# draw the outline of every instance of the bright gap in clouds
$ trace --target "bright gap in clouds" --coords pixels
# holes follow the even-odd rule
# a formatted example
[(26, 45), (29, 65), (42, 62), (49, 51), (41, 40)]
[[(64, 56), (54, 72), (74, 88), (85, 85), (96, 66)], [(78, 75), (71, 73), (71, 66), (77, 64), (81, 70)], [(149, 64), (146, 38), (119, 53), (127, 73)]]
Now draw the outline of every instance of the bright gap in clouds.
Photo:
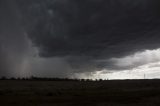
[(85, 78), (100, 79), (98, 78), (105, 79), (144, 79), (144, 76), (147, 80), (148, 79), (160, 78), (160, 49), (156, 49), (154, 50), (147, 50), (140, 52), (138, 52), (132, 55), (127, 56), (120, 58), (113, 58), (109, 60), (114, 63), (112, 64), (119, 70), (114, 70), (104, 69), (104, 70), (93, 73), (90, 74), (92, 75), (86, 74), (81, 74), (80, 76), (81, 78)]

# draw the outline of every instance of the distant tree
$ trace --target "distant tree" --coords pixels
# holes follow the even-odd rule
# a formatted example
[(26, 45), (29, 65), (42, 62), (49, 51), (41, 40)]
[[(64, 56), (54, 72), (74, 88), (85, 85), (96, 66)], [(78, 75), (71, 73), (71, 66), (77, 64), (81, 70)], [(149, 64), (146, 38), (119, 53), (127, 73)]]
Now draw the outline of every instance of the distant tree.
[(103, 79), (99, 79), (99, 81), (103, 81)]
[(84, 79), (79, 80), (82, 81), (82, 82), (86, 80)]
[(1, 80), (6, 80), (7, 79), (4, 75), (3, 77), (2, 75)]
[(12, 77), (11, 76), (10, 80), (16, 80), (16, 78)]

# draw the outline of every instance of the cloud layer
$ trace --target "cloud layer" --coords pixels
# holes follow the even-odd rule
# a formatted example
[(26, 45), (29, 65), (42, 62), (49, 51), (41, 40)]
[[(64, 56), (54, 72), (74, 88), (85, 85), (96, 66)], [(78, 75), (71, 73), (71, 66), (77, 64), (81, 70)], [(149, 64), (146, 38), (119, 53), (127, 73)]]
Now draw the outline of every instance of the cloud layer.
[[(2, 16), (1, 22), (5, 24), (1, 26), (1, 30), (5, 29), (4, 34), (1, 34), (0, 37), (3, 38), (7, 35), (3, 35), (9, 32), (9, 38), (12, 38), (11, 33), (16, 38), (13, 42), (8, 39), (3, 41), (5, 45), (9, 45), (9, 48), (11, 48), (13, 43), (16, 47), (21, 51), (13, 53), (18, 55), (15, 59), (18, 57), (23, 60), (22, 57), (27, 57), (26, 51), (28, 51), (31, 49), (27, 49), (29, 40), (31, 40), (34, 46), (38, 49), (39, 57), (44, 59), (42, 63), (43, 63), (45, 67), (53, 63), (53, 67), (51, 67), (47, 70), (54, 70), (54, 67), (58, 64), (62, 66), (60, 74), (66, 74), (65, 70), (72, 70), (70, 73), (74, 70), (75, 73), (80, 72), (91, 72), (104, 69), (121, 70), (129, 67), (129, 63), (123, 64), (117, 64), (121, 61), (129, 61), (128, 58), (119, 60), (118, 58), (120, 58), (148, 49), (155, 49), (160, 47), (160, 30), (159, 32), (160, 26), (160, 4), (159, 0), (137, 0), (139, 1), (131, 0), (64, 0), (15, 0), (13, 3), (8, 0), (4, 1), (0, 0), (4, 4), (8, 6), (1, 7), (2, 13), (8, 13)], [(134, 60), (130, 63), (133, 67), (137, 66), (137, 62), (144, 63), (140, 60), (136, 60), (134, 57), (130, 57), (130, 60)], [(34, 69), (36, 65), (29, 65), (34, 67), (30, 69)], [(59, 60), (51, 59), (54, 58), (59, 58), (61, 62)], [(25, 39), (27, 34), (28, 41)], [(9, 21), (10, 25), (6, 25)], [(114, 58), (114, 60), (112, 61), (109, 60)], [(44, 60), (49, 62), (44, 62)], [(57, 61), (57, 64), (54, 63)], [(9, 28), (6, 26), (10, 26)]]
[(44, 2), (40, 0), (31, 2), (28, 1), (28, 5), (25, 4), (26, 8), (25, 7), (24, 12), (25, 20), (27, 20), (27, 25), (30, 28), (27, 28), (29, 35), (33, 41), (36, 46), (39, 47), (40, 52), (40, 56), (45, 57), (69, 57), (69, 59), (76, 67), (76, 64), (83, 68), (85, 64), (92, 65), (90, 66), (95, 68), (99, 67), (103, 67), (103, 63), (97, 62), (97, 60), (102, 59), (108, 59), (114, 57), (119, 57), (127, 55), (139, 51), (146, 49), (151, 49), (158, 48), (160, 39), (159, 38), (160, 19), (159, 8), (160, 2), (157, 0), (149, 1), (151, 0), (142, 0), (138, 1), (132, 0), (97, 0), (87, 0), (83, 1), (75, 0), (61, 0), (63, 1), (54, 0), (50, 1), (50, 0)]

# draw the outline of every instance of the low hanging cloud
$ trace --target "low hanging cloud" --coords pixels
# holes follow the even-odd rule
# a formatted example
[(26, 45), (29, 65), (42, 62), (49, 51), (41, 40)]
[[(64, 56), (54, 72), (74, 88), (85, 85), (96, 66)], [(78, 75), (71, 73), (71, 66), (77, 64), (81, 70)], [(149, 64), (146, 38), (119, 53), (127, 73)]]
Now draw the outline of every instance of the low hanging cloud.
[[(133, 68), (141, 64), (145, 64), (145, 63), (141, 56), (154, 58), (154, 56), (150, 54), (142, 53), (135, 54), (135, 53), (146, 50), (152, 50), (160, 47), (160, 30), (160, 4), (159, 0), (137, 0), (139, 1), (131, 0), (62, 0), (16, 0), (11, 2), (8, 0), (4, 1), (0, 0), (1, 4), (3, 4), (0, 9), (1, 13), (8, 13), (1, 15), (0, 19), (1, 25), (1, 33), (0, 38), (5, 39), (6, 35), (10, 38), (3, 41), (1, 45), (8, 45), (8, 50), (4, 54), (8, 53), (12, 53), (15, 58), (10, 60), (16, 60), (15, 64), (21, 63), (25, 64), (29, 64), (27, 69), (34, 70), (42, 69), (45, 67), (50, 71), (44, 71), (47, 73), (51, 73), (52, 71), (57, 72), (62, 75), (66, 75), (66, 73), (72, 73), (93, 72), (98, 70), (107, 69), (114, 69), (119, 70), (129, 68)], [(32, 45), (36, 48), (38, 52), (39, 58), (35, 58), (33, 56), (28, 55), (33, 52), (29, 43), (32, 42)], [(17, 51), (11, 52), (9, 51), (13, 51), (12, 47), (18, 47)], [(156, 59), (149, 59), (148, 62), (154, 62)], [(28, 60), (29, 62), (25, 63), (27, 58), (32, 58)], [(36, 59), (33, 64), (32, 59)], [(56, 67), (58, 66), (63, 66), (60, 68)], [(0, 53), (0, 58), (3, 55)], [(0, 48), (0, 52), (3, 51)], [(48, 64), (52, 64), (53, 62), (53, 66)]]
[(109, 0), (107, 1), (103, 0), (99, 1), (95, 0), (88, 0), (84, 1), (72, 0), (69, 1), (65, 0), (60, 1), (56, 0), (43, 2), (41, 1), (34, 1), (30, 3), (28, 0), (29, 5), (21, 6), (25, 7), (24, 12), (24, 20), (26, 20), (27, 30), (30, 37), (35, 45), (39, 47), (41, 57), (46, 57), (61, 56), (59, 57), (68, 56), (82, 56), (98, 58), (106, 58), (122, 56), (126, 54), (135, 52), (144, 49), (151, 49), (159, 47), (159, 27), (160, 21), (159, 8), (159, 2), (156, 0), (151, 1), (147, 0), (133, 1), (134, 0), (125, 1), (127, 0), (122, 1), (118, 0), (119, 1)]
[[(110, 58), (122, 57), (131, 54), (147, 49), (154, 49), (160, 46), (159, 42), (160, 40), (159, 34), (160, 22), (160, 17), (159, 10), (160, 2), (157, 0), (142, 0), (138, 1), (132, 0), (95, 0), (87, 0), (83, 1), (75, 0), (50, 0), (44, 1), (40, 0), (38, 1), (31, 0), (24, 2), (18, 2), (23, 14), (23, 19), (25, 23), (26, 30), (29, 36), (32, 40), (35, 46), (39, 47), (39, 53), (40, 57), (48, 58), (55, 57), (60, 57), (64, 58), (69, 63), (71, 67), (82, 72), (89, 71), (100, 70), (104, 68), (114, 68), (114, 60), (113, 63), (107, 63)], [(132, 62), (133, 66), (143, 63), (142, 61), (136, 62)], [(106, 63), (98, 60), (107, 60)]]

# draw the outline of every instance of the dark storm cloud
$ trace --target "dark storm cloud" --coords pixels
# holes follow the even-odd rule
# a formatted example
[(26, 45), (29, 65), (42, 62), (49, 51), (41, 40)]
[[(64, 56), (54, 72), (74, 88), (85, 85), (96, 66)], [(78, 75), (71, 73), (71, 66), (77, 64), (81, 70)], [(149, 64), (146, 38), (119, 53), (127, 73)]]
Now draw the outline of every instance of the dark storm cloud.
[[(145, 60), (141, 58), (137, 60), (137, 57), (133, 58), (130, 54), (142, 51), (146, 49), (154, 49), (160, 47), (160, 30), (159, 32), (160, 24), (160, 4), (159, 0), (88, 0), (13, 0), (0, 0), (0, 75), (6, 75), (10, 76), (15, 75), (19, 76), (20, 73), (25, 74), (29, 72), (33, 75), (42, 76), (58, 76), (63, 77), (80, 72), (90, 72), (104, 69), (105, 68), (109, 70), (120, 70), (132, 68), (139, 66), (139, 64), (143, 65)], [(131, 65), (126, 62), (132, 59)], [(124, 58), (129, 55), (129, 60)], [(36, 55), (38, 48), (39, 56)], [(144, 57), (148, 57), (144, 52)], [(155, 59), (149, 61), (153, 62)], [(119, 63), (124, 62), (123, 65)], [(32, 46), (32, 42), (35, 49)]]
[(134, 53), (135, 52), (147, 49), (154, 49), (159, 47), (160, 35), (159, 29), (160, 27), (160, 4), (159, 0), (44, 0), (16, 0), (23, 15), (24, 24), (28, 32), (29, 36), (32, 40), (35, 46), (39, 48), (39, 53), (41, 57), (64, 57), (71, 65), (77, 69), (90, 70), (95, 70), (107, 67), (113, 68), (112, 63), (108, 63), (108, 67), (106, 60), (115, 57), (119, 57)]

